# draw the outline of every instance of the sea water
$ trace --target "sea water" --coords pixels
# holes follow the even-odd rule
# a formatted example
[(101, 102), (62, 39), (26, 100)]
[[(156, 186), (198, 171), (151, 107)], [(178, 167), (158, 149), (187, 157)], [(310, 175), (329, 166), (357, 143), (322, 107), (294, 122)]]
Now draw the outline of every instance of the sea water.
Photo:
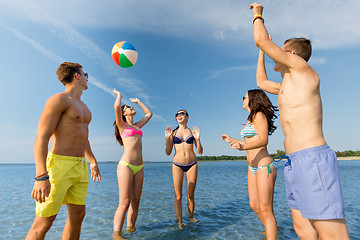
[[(264, 228), (256, 215), (249, 206), (247, 186), (247, 163), (243, 161), (200, 161), (199, 166), (199, 172), (195, 195), (195, 210), (194, 217), (201, 221), (197, 223), (189, 223), (186, 205), (186, 184), (184, 184), (183, 195), (183, 211), (184, 229), (178, 229), (173, 208), (174, 196), (171, 167), (169, 162), (164, 163), (144, 162), (145, 172), (143, 190), (138, 218), (136, 224), (137, 232), (123, 234), (128, 239), (170, 240), (175, 239), (251, 239), (265, 239)], [(35, 212), (35, 202), (30, 196), (34, 181), (35, 168), (34, 164), (0, 164), (0, 239), (24, 239), (31, 226)], [(116, 173), (117, 162), (99, 162), (102, 178), (101, 183), (90, 182), (87, 199), (87, 211), (82, 227), (81, 239), (96, 239), (103, 240), (112, 239), (113, 216), (118, 204), (118, 187)], [(360, 239), (360, 161), (338, 161), (344, 202), (347, 226), (352, 240)], [(286, 201), (284, 177), (283, 172), (284, 162), (277, 163), (278, 169), (274, 199), (274, 211), (278, 225), (278, 239), (298, 239), (292, 224), (291, 213)], [(61, 210), (48, 233), (45, 239), (60, 239), (67, 216), (67, 208), (64, 204)]]

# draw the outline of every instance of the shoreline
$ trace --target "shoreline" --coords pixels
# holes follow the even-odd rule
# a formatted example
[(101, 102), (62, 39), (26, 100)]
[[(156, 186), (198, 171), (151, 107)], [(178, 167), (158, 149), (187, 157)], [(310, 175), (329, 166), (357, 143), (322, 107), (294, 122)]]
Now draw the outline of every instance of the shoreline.
[(360, 160), (360, 156), (352, 156), (350, 157), (337, 157), (337, 160)]

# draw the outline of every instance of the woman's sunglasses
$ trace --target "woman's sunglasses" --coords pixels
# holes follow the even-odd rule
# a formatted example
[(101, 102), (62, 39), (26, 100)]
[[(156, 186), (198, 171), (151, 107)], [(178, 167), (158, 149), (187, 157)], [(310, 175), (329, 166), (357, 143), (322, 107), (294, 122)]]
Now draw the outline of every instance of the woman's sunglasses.
[(188, 114), (184, 112), (179, 112), (175, 114), (175, 117), (182, 116), (186, 116), (184, 115), (188, 116)]

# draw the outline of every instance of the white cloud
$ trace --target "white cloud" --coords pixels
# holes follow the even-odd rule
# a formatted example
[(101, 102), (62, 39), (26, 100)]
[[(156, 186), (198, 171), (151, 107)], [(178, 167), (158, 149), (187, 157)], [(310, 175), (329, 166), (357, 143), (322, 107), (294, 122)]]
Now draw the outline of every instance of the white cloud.
[[(0, 26), (8, 30), (13, 33), (16, 37), (28, 43), (38, 51), (50, 59), (60, 64), (61, 63), (65, 61), (61, 56), (59, 56), (52, 51), (44, 47), (40, 44), (34, 40), (25, 35), (18, 31), (8, 26), (7, 26), (0, 22)], [(101, 89), (113, 95), (112, 90), (102, 83), (95, 78), (93, 77), (89, 77), (89, 82)]]
[(35, 49), (50, 59), (56, 62), (60, 63), (65, 61), (64, 59), (56, 54), (52, 51), (44, 47), (37, 42), (27, 36), (16, 30), (0, 22), (0, 27), (1, 27), (9, 31), (15, 35), (18, 38), (26, 42), (32, 46)]
[(153, 113), (152, 119), (155, 121), (158, 121), (165, 122), (165, 120), (161, 115), (155, 114)]
[(112, 91), (112, 89), (111, 89), (101, 82), (99, 81), (95, 78), (91, 76), (89, 76), (89, 79), (88, 79), (90, 83), (91, 83), (99, 88), (112, 95), (115, 97), (115, 95)]
[(310, 65), (322, 65), (326, 63), (327, 62), (326, 58), (322, 57), (311, 57), (309, 61)]
[(214, 79), (220, 77), (220, 76), (231, 72), (238, 71), (244, 71), (256, 69), (256, 66), (254, 65), (251, 65), (247, 66), (241, 66), (229, 67), (221, 70), (213, 71), (210, 76), (209, 76), (205, 79), (208, 80)]
[[(41, 2), (28, 0), (30, 1), (23, 1), (19, 9), (19, 1), (15, 2), (5, 2), (4, 7), (9, 7), (13, 10), (16, 9), (16, 12), (29, 19), (46, 27), (50, 31), (66, 43), (72, 47), (79, 49), (82, 53), (90, 58), (102, 67), (106, 71), (111, 74), (114, 74), (119, 71), (115, 71), (116, 67), (109, 56), (109, 53), (100, 48), (87, 37), (79, 32), (74, 26), (79, 26), (79, 19), (91, 15), (91, 11), (98, 11), (95, 9), (103, 9), (103, 6), (96, 6), (96, 2), (92, 5), (87, 2), (83, 2), (78, 6), (76, 5), (81, 2), (63, 2), (59, 5), (55, 2)], [(127, 86), (125, 91), (133, 92), (144, 100), (146, 104), (152, 107), (154, 106), (150, 102), (150, 97), (140, 86), (146, 85), (141, 80), (130, 78), (122, 78), (121, 82), (126, 80)], [(111, 94), (112, 94), (111, 89), (107, 87), (102, 83), (94, 78), (92, 78), (92, 83), (96, 86)], [(106, 15), (96, 20), (97, 21), (102, 22), (107, 14), (103, 13)], [(108, 6), (110, 10), (115, 6)], [(45, 52), (43, 47), (41, 53)], [(50, 56), (49, 52), (46, 56)], [(90, 9), (86, 8), (92, 6)]]
[[(9, 11), (38, 22), (49, 25), (61, 34), (70, 39), (71, 44), (77, 44), (76, 40), (82, 37), (69, 26), (79, 28), (83, 27), (90, 28), (109, 28), (124, 29), (134, 31), (153, 32), (161, 34), (177, 35), (185, 38), (194, 37), (207, 39), (211, 38), (219, 41), (228, 40), (237, 41), (241, 40), (252, 41), (252, 14), (249, 8), (249, 2), (245, 1), (227, 0), (222, 1), (212, 0), (184, 0), (180, 2), (161, 0), (139, 0), (135, 1), (131, 0), (87, 1), (83, 0), (75, 1), (42, 1), (28, 0), (8, 1), (2, 0), (2, 11)], [(264, 13), (265, 23), (274, 40), (280, 41), (295, 36), (308, 36), (313, 42), (316, 49), (328, 49), (352, 46), (360, 43), (360, 15), (356, 12), (360, 7), (360, 0), (333, 0), (329, 1), (317, 0), (304, 0), (300, 1), (286, 0), (274, 0), (268, 3), (264, 3)], [(85, 39), (84, 51), (89, 46), (94, 49), (92, 44)], [(99, 56), (99, 51), (94, 51), (95, 56)]]

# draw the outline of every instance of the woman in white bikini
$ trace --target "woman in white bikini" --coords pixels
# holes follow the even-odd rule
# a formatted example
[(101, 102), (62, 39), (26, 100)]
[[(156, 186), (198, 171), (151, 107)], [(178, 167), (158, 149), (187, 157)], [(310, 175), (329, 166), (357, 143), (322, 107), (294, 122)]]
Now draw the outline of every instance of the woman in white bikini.
[(149, 121), (152, 116), (152, 112), (137, 98), (130, 98), (130, 101), (139, 105), (145, 113), (145, 115), (141, 120), (134, 124), (133, 119), (136, 113), (133, 107), (126, 105), (121, 106), (121, 102), (122, 94), (115, 89), (113, 91), (117, 96), (114, 106), (116, 119), (114, 123), (116, 138), (120, 145), (124, 146), (124, 152), (120, 161), (117, 167), (117, 173), (119, 189), (119, 204), (114, 216), (113, 239), (124, 239), (122, 236), (121, 231), (123, 227), (126, 212), (128, 211), (127, 220), (127, 231), (132, 232), (136, 230), (135, 225), (137, 217), (142, 190), (144, 174), (142, 151), (142, 136), (143, 134), (141, 128)]
[(243, 98), (243, 109), (247, 110), (249, 113), (245, 126), (241, 131), (244, 141), (235, 139), (226, 134), (221, 135), (223, 140), (230, 143), (232, 148), (240, 150), (246, 150), (249, 167), (248, 170), (248, 189), (250, 206), (257, 215), (265, 227), (266, 232), (266, 236), (268, 240), (277, 238), (277, 225), (273, 210), (273, 202), (274, 190), (277, 173), (273, 160), (270, 156), (267, 149), (268, 139), (268, 135), (271, 135), (275, 130), (274, 121), (277, 117), (275, 114), (277, 107), (273, 106), (270, 100), (262, 90), (256, 89), (249, 90)]
[(186, 172), (187, 188), (187, 205), (189, 218), (191, 222), (199, 222), (193, 218), (195, 203), (194, 195), (198, 171), (198, 166), (195, 154), (193, 148), (194, 143), (199, 154), (203, 154), (203, 148), (200, 141), (200, 132), (199, 128), (195, 127), (192, 130), (187, 127), (187, 123), (190, 115), (184, 110), (179, 110), (175, 115), (177, 121), (180, 125), (172, 131), (170, 126), (165, 129), (166, 142), (165, 151), (167, 155), (170, 155), (174, 145), (175, 151), (172, 169), (175, 194), (175, 199), (174, 203), (175, 213), (180, 229), (182, 229), (183, 224), (182, 219), (182, 187), (184, 175)]

